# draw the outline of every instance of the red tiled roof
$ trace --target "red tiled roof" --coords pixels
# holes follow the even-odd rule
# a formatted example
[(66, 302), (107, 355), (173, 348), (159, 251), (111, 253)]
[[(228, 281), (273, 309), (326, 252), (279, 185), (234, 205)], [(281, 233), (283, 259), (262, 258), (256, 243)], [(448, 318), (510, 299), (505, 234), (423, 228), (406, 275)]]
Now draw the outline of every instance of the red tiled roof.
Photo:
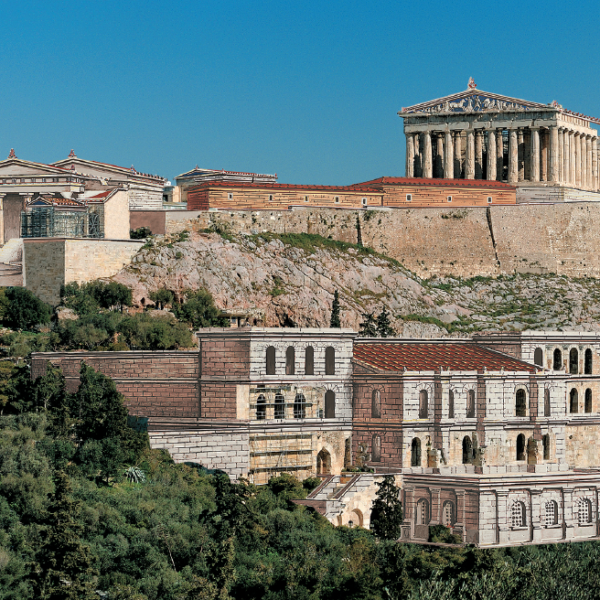
[(41, 196), (36, 199), (36, 201), (40, 199), (49, 203), (56, 205), (72, 206), (76, 206), (80, 207), (83, 206), (82, 202), (67, 198), (61, 197), (53, 197)]
[(497, 371), (504, 367), (505, 370), (535, 372), (536, 368), (530, 364), (492, 350), (470, 343), (402, 343), (358, 342), (354, 346), (354, 358), (379, 369), (391, 371), (399, 371), (405, 368), (411, 371), (419, 370), (428, 371), (443, 369), (458, 370), (481, 370), (485, 369)]
[(381, 177), (376, 179), (360, 183), (354, 184), (350, 187), (357, 187), (379, 185), (418, 185), (452, 187), (466, 187), (485, 188), (508, 189), (506, 190), (516, 189), (515, 187), (506, 183), (498, 181), (484, 180), (458, 179), (413, 178), (399, 177)]
[(104, 198), (111, 194), (114, 190), (113, 189), (109, 189), (109, 190), (102, 192), (93, 196), (88, 197), (88, 199), (91, 199)]
[(311, 185), (272, 183), (238, 182), (234, 181), (228, 182), (207, 181), (190, 188), (188, 191), (193, 191), (207, 188), (208, 187), (224, 187), (233, 188), (237, 187), (256, 188), (282, 189), (301, 190), (315, 190), (338, 191), (350, 191), (363, 193), (364, 192), (381, 194), (381, 190), (371, 189), (367, 187), (347, 186)]

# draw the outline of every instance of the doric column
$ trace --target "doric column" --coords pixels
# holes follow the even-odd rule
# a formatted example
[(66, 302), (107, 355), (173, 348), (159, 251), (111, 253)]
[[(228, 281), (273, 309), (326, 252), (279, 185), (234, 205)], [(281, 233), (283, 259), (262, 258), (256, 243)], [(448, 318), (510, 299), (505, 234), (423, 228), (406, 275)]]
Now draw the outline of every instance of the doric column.
[(482, 179), (483, 175), (483, 131), (479, 129), (475, 131), (475, 179)]
[(576, 171), (577, 173), (576, 160), (577, 152), (576, 148), (577, 142), (576, 136), (574, 131), (570, 131), (570, 182), (572, 186), (576, 186), (576, 178), (577, 180)]
[(454, 165), (452, 132), (448, 130), (445, 134), (445, 143), (444, 166), (444, 178), (449, 179), (454, 179)]
[(531, 128), (531, 162), (530, 173), (531, 171), (530, 180), (533, 182), (540, 182), (540, 149), (539, 128)]
[(598, 192), (600, 185), (599, 179), (598, 164), (598, 138), (593, 136), (592, 141), (592, 169), (594, 177), (593, 178), (593, 190)]
[(517, 129), (509, 129), (509, 158), (508, 181), (510, 183), (514, 183), (518, 181), (518, 158), (517, 135)]
[(504, 153), (503, 130), (498, 128), (495, 132), (496, 136), (496, 144), (497, 160), (496, 164), (497, 180), (501, 181), (503, 179), (504, 163)]
[(435, 161), (434, 176), (436, 178), (442, 178), (444, 171), (443, 165), (444, 161), (444, 141), (442, 133), (435, 133), (436, 143)]
[(540, 147), (541, 151), (540, 164), (540, 181), (548, 181), (548, 138), (547, 134), (548, 132), (545, 128), (540, 131)]
[(586, 190), (587, 186), (587, 159), (586, 136), (583, 134), (580, 135), (581, 153), (581, 188)]
[(456, 131), (458, 132), (454, 132), (454, 178), (460, 179), (462, 174), (462, 167), (461, 163), (462, 157), (462, 140), (461, 131)]
[(488, 133), (487, 158), (487, 180), (496, 180), (497, 176), (497, 163), (496, 140), (495, 130), (490, 130)]
[(517, 132), (518, 156), (518, 181), (523, 181), (525, 173), (524, 162), (524, 133), (522, 128), (519, 128)]
[(4, 202), (4, 198), (6, 194), (2, 193), (1, 195), (0, 193), (0, 243), (2, 246), (5, 242), (4, 235), (4, 205), (3, 207)]
[(565, 183), (569, 184), (571, 180), (570, 162), (571, 152), (571, 145), (570, 130), (564, 130), (564, 172), (563, 179)]
[(408, 133), (406, 141), (406, 178), (414, 178), (414, 136), (412, 133)]
[(559, 139), (558, 140), (559, 143), (558, 148), (558, 180), (561, 184), (565, 182), (564, 155), (565, 155), (564, 150), (565, 141), (564, 134), (564, 128), (560, 128), (558, 132)]
[(558, 182), (559, 180), (558, 165), (559, 153), (558, 129), (555, 125), (550, 128), (550, 158), (549, 181)]
[(423, 156), (422, 154), (423, 146), (421, 142), (421, 134), (417, 132), (414, 136), (414, 148), (415, 158), (414, 177), (423, 177)]
[(525, 128), (524, 133), (524, 181), (531, 181), (531, 132), (529, 128)]
[(432, 178), (432, 154), (431, 135), (431, 131), (425, 131), (423, 135), (424, 140), (423, 157), (423, 178)]
[(474, 134), (473, 130), (468, 130), (467, 133), (466, 161), (465, 168), (465, 179), (475, 179), (475, 151)]
[(586, 189), (591, 190), (593, 187), (593, 178), (594, 180), (592, 169), (592, 149), (591, 136), (587, 134), (586, 138), (586, 149), (587, 167), (586, 171), (587, 175), (586, 184)]

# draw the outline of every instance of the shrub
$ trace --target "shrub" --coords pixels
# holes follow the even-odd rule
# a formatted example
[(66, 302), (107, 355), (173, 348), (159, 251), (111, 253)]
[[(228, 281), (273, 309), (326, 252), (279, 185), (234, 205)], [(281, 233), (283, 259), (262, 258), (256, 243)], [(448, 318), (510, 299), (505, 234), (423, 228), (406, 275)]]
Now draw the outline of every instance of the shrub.
[(151, 230), (147, 227), (140, 227), (134, 230), (130, 230), (130, 239), (144, 239), (150, 237), (152, 234)]
[(3, 314), (3, 324), (13, 329), (26, 330), (30, 330), (37, 325), (46, 324), (50, 321), (52, 310), (50, 306), (42, 301), (30, 291), (24, 288), (18, 287), (11, 287), (4, 290), (5, 299), (1, 303)]

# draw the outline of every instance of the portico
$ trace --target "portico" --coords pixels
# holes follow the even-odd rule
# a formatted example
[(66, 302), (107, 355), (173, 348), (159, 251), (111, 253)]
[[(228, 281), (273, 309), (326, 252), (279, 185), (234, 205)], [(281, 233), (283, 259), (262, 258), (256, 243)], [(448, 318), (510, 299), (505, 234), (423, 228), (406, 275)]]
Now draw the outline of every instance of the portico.
[(397, 114), (403, 118), (406, 138), (406, 177), (457, 179), (483, 179), (521, 185), (548, 186), (564, 186), (597, 192), (600, 187), (598, 160), (598, 133), (591, 124), (599, 124), (600, 120), (566, 110), (556, 102), (546, 105), (480, 91), (471, 78), (467, 91), (405, 108)]

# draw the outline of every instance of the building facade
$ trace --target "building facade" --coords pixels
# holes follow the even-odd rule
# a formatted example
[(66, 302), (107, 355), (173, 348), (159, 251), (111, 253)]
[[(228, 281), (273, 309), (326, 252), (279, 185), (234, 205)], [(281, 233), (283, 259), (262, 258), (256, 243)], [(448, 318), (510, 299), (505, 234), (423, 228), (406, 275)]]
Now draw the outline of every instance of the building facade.
[(597, 192), (600, 187), (598, 164), (598, 131), (592, 127), (600, 123), (598, 119), (567, 110), (555, 101), (549, 104), (536, 103), (478, 90), (471, 77), (466, 91), (403, 108), (398, 114), (403, 119), (406, 139), (406, 176), (410, 177), (504, 181), (525, 188), (540, 186), (561, 186)]

